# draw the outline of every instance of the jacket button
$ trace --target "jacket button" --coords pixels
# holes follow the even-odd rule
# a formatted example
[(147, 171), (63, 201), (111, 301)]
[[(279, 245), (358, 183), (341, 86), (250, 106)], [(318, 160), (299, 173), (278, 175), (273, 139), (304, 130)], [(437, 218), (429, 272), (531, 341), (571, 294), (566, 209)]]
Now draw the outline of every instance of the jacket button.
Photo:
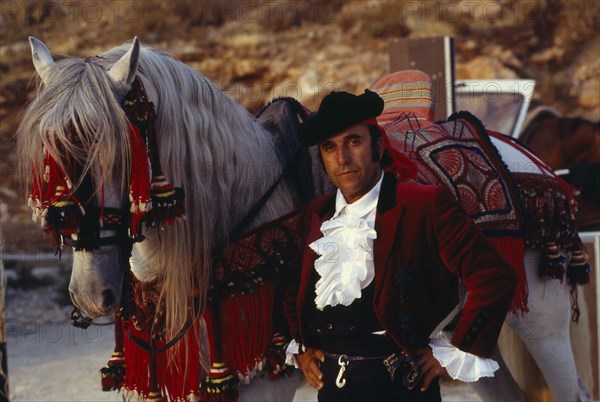
[(333, 325), (332, 323), (328, 323), (326, 327), (328, 330), (332, 330), (333, 329)]

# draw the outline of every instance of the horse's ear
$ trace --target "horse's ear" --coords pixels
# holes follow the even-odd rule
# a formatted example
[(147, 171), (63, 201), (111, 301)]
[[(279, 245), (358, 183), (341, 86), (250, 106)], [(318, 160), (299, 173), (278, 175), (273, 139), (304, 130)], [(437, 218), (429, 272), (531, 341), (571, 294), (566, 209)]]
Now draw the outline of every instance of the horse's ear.
[(129, 87), (135, 78), (137, 71), (140, 49), (139, 39), (135, 37), (132, 45), (128, 51), (112, 66), (108, 72), (109, 76), (118, 84), (123, 87)]
[(54, 65), (54, 61), (49, 50), (43, 42), (32, 36), (29, 36), (29, 40), (31, 48), (32, 54), (32, 58), (34, 66), (38, 74), (44, 83), (47, 83), (48, 73), (50, 68)]

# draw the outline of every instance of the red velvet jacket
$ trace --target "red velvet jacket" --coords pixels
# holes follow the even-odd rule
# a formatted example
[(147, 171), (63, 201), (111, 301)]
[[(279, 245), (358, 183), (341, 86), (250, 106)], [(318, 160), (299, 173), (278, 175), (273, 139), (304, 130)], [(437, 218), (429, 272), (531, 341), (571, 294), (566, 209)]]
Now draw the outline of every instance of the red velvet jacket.
[[(508, 264), (468, 218), (445, 187), (424, 185), (411, 181), (397, 181), (393, 175), (385, 174), (377, 206), (375, 226), (378, 236), (373, 245), (375, 270), (373, 307), (377, 318), (392, 340), (406, 352), (412, 352), (428, 343), (430, 334), (457, 304), (457, 277), (462, 280), (468, 290), (468, 297), (451, 342), (464, 351), (484, 357), (491, 356), (513, 296), (517, 277)], [(335, 196), (333, 194), (312, 200), (305, 209), (304, 222), (307, 235), (303, 261), (291, 279), (284, 310), (292, 335), (305, 346), (316, 346), (303, 320), (306, 303), (314, 303), (311, 297), (310, 279), (314, 269), (315, 253), (306, 246), (321, 237), (320, 224), (332, 216), (335, 208)]]

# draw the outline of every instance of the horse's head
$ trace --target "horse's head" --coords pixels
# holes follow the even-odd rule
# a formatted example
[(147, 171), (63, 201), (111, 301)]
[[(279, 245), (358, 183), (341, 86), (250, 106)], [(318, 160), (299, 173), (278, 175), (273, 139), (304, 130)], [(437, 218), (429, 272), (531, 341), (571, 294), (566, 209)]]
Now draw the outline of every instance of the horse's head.
[(31, 202), (46, 231), (51, 233), (59, 250), (65, 243), (74, 246), (73, 267), (69, 288), (72, 302), (91, 317), (108, 315), (114, 312), (120, 304), (123, 279), (131, 250), (132, 240), (128, 231), (132, 218), (129, 194), (131, 171), (137, 168), (131, 163), (132, 145), (128, 137), (131, 127), (122, 106), (124, 97), (131, 87), (136, 75), (140, 50), (137, 38), (121, 58), (109, 68), (102, 65), (102, 60), (82, 60), (67, 58), (55, 61), (47, 48), (41, 41), (30, 36), (30, 41), (34, 66), (41, 80), (36, 98), (29, 107), (17, 132), (19, 148), (24, 171), (32, 172), (33, 186)]

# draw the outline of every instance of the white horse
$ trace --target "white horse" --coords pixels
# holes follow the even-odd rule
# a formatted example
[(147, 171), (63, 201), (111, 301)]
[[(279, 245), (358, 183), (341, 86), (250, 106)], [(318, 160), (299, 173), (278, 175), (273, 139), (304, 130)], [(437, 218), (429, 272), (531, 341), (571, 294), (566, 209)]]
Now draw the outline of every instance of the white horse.
[[(160, 280), (161, 286), (160, 299), (166, 301), (166, 334), (173, 339), (189, 319), (204, 311), (211, 272), (211, 253), (215, 247), (226, 245), (233, 230), (246, 231), (266, 221), (270, 221), (299, 206), (306, 199), (294, 199), (294, 194), (283, 176), (283, 159), (276, 149), (278, 140), (251, 115), (222, 92), (215, 84), (165, 53), (140, 46), (136, 37), (131, 46), (120, 46), (96, 57), (83, 60), (68, 58), (55, 61), (43, 42), (30, 37), (34, 65), (41, 81), (36, 98), (29, 107), (18, 130), (18, 145), (24, 170), (35, 172), (34, 185), (48, 179), (44, 160), (51, 157), (60, 173), (70, 171), (64, 158), (71, 157), (79, 168), (80, 176), (64, 182), (71, 189), (84, 188), (83, 177), (89, 172), (93, 178), (92, 201), (106, 210), (112, 208), (126, 214), (129, 180), (140, 166), (132, 166), (132, 147), (128, 135), (128, 121), (121, 104), (136, 76), (140, 78), (149, 100), (153, 102), (157, 114), (155, 139), (164, 176), (172, 183), (185, 189), (185, 220), (158, 229), (144, 231), (145, 240), (133, 244), (130, 261), (133, 273), (142, 281)], [(92, 318), (114, 314), (119, 306), (128, 257), (127, 242), (120, 228), (105, 224), (100, 234), (102, 245), (92, 251), (76, 249), (69, 289), (73, 303)], [(240, 388), (240, 400), (292, 400), (302, 374), (296, 374), (290, 379), (274, 381), (259, 378)], [(254, 214), (254, 204), (271, 189), (271, 194)], [(185, 376), (185, 369), (172, 364), (170, 368)], [(208, 356), (194, 356), (206, 366)], [(206, 343), (200, 350), (208, 350)], [(42, 211), (46, 205), (37, 205)]]

